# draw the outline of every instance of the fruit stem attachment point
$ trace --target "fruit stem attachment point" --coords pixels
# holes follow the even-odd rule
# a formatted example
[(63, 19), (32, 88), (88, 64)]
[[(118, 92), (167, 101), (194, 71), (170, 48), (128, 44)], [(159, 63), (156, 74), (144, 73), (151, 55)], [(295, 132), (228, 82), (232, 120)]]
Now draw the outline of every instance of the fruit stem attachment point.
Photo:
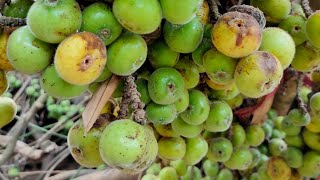
[(209, 9), (210, 17), (210, 21), (213, 22), (213, 21), (218, 19), (221, 15), (219, 11), (218, 5), (217, 4), (215, 0), (208, 0)]
[(120, 106), (119, 119), (123, 119), (126, 118), (129, 111), (129, 105), (130, 103), (133, 110), (133, 112), (134, 120), (138, 123), (142, 124), (146, 124), (146, 120), (145, 109), (144, 111), (145, 104), (140, 100), (141, 95), (138, 91), (135, 82), (135, 78), (131, 75), (130, 75), (123, 78), (125, 83), (125, 87), (123, 93), (122, 100)]
[(26, 19), (24, 18), (17, 18), (2, 16), (0, 16), (0, 26), (6, 26), (13, 27), (22, 26), (26, 25)]
[(310, 0), (302, 0), (301, 3), (301, 5), (307, 17), (308, 17), (313, 14), (313, 11), (310, 6), (309, 1)]

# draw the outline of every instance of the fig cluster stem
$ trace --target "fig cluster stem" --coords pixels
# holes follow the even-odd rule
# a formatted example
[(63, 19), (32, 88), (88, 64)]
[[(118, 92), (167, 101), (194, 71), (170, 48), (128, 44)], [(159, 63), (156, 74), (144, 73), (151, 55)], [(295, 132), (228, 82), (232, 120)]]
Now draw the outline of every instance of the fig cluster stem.
[(15, 27), (22, 26), (26, 25), (26, 19), (24, 18), (17, 18), (2, 16), (0, 16), (0, 26)]
[(122, 103), (121, 101), (120, 107), (119, 118), (122, 119), (126, 117), (129, 111), (129, 105), (130, 103), (133, 110), (133, 112), (134, 120), (139, 123), (143, 124), (147, 124), (146, 123), (145, 109), (144, 111), (145, 104), (140, 100), (141, 95), (138, 91), (135, 82), (135, 78), (131, 75), (129, 76), (124, 77), (125, 87), (122, 98)]
[(310, 6), (309, 0), (302, 0), (301, 3), (303, 9), (307, 17), (308, 17), (313, 14), (313, 11)]
[(220, 14), (218, 6), (215, 0), (208, 0), (209, 9), (210, 15), (210, 19), (211, 21), (216, 20), (222, 15)]
[(43, 109), (44, 103), (45, 103), (47, 99), (47, 95), (44, 93), (42, 93), (27, 112), (20, 117), (16, 116), (16, 117), (18, 120), (17, 122), (12, 129), (12, 130), (16, 130), (11, 138), (10, 142), (6, 147), (0, 158), (0, 165), (3, 165), (12, 155), (19, 137), (20, 135), (28, 124), (28, 123), (35, 115), (42, 107)]
[(304, 114), (307, 114), (308, 112), (307, 106), (304, 102), (300, 94), (301, 90), (302, 86), (303, 88), (303, 84), (304, 74), (303, 73), (299, 73), (297, 81), (297, 99), (299, 108), (303, 111)]

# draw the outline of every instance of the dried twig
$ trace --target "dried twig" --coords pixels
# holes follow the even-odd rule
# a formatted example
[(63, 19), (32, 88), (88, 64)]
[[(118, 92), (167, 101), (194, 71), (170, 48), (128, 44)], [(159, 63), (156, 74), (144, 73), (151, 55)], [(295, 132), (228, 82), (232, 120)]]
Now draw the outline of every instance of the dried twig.
[(221, 15), (219, 11), (218, 5), (217, 4), (215, 0), (208, 0), (209, 9), (210, 15), (210, 21), (213, 22), (213, 21), (218, 19)]
[(11, 17), (1, 16), (0, 19), (0, 26), (7, 26), (11, 27), (22, 26), (26, 25), (26, 19), (24, 18), (15, 18)]
[(78, 177), (73, 180), (86, 180), (90, 179), (99, 180), (113, 179), (120, 180), (137, 180), (138, 174), (135, 175), (127, 174), (117, 169), (108, 169), (104, 171), (97, 171), (93, 173)]
[(48, 179), (54, 169), (66, 158), (70, 155), (70, 152), (68, 148), (65, 149), (65, 150), (60, 153), (57, 157), (59, 156), (59, 157), (55, 162), (54, 160), (54, 164), (53, 164), (45, 175), (46, 176), (42, 179), (46, 179), (44, 180)]
[(313, 11), (310, 6), (309, 1), (310, 0), (302, 0), (301, 2), (302, 8), (303, 8), (306, 15), (308, 18), (311, 14), (312, 16)]
[(299, 107), (303, 112), (304, 114), (308, 113), (307, 105), (304, 102), (300, 94), (301, 90), (302, 86), (303, 88), (303, 84), (304, 74), (303, 73), (299, 73), (298, 75), (297, 84), (297, 99)]
[(64, 171), (48, 178), (48, 180), (56, 180), (67, 179), (76, 174), (77, 173), (79, 174), (76, 176), (81, 176), (91, 173), (98, 171), (94, 169), (82, 169), (79, 171), (80, 170), (76, 170)]
[(47, 95), (43, 93), (42, 93), (34, 103), (28, 111), (24, 114), (23, 114), (21, 118), (19, 117), (16, 118), (19, 120), (14, 126), (15, 132), (12, 137), (9, 144), (7, 145), (5, 150), (0, 158), (0, 165), (4, 164), (11, 156), (12, 155), (16, 145), (16, 143), (18, 140), (18, 138), (28, 123), (37, 112), (37, 111), (43, 107), (45, 102), (47, 98)]

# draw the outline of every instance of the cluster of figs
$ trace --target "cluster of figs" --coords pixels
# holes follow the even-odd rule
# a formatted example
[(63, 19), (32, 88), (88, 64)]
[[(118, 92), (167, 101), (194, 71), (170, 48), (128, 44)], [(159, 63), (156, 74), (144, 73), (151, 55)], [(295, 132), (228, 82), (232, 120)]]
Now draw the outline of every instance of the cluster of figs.
[[(29, 75), (40, 74), (41, 87), (45, 93), (55, 98), (68, 99), (80, 96), (87, 91), (92, 93), (105, 81), (113, 75), (122, 76), (134, 75), (141, 100), (146, 106), (147, 126), (133, 121), (130, 112), (126, 118), (108, 122), (98, 120), (89, 132), (85, 132), (82, 121), (77, 122), (70, 130), (68, 136), (68, 144), (72, 155), (79, 164), (85, 167), (96, 167), (104, 163), (131, 173), (138, 173), (149, 167), (157, 157), (165, 161), (182, 159), (189, 165), (194, 165), (210, 155), (207, 151), (219, 149), (219, 143), (212, 147), (203, 137), (203, 133), (224, 133), (233, 127), (233, 122), (237, 121), (233, 114), (233, 110), (241, 105), (244, 98), (260, 98), (276, 90), (282, 80), (285, 68), (291, 67), (297, 71), (308, 73), (318, 68), (320, 64), (320, 12), (316, 11), (308, 18), (299, 4), (293, 4), (288, 0), (251, 0), (249, 5), (239, 5), (231, 7), (225, 14), (214, 13), (217, 20), (214, 24), (209, 21), (209, 6), (207, 0), (107, 0), (103, 2), (85, 3), (74, 0), (52, 0), (22, 1), (17, 0), (12, 3), (5, 12), (6, 16), (20, 17), (9, 7), (19, 7), (21, 18), (26, 17), (26, 25), (16, 29), (11, 33), (3, 31), (0, 37), (0, 95), (8, 89), (7, 71), (15, 71)], [(243, 170), (249, 167), (254, 158), (248, 148), (240, 146), (229, 158), (219, 161), (229, 168)], [(111, 97), (121, 100), (123, 85), (123, 81)], [(0, 98), (0, 114), (5, 103), (13, 107), (14, 101)], [(237, 162), (237, 155), (247, 157), (244, 164)], [(12, 112), (7, 121), (11, 121), (16, 111), (14, 107)], [(316, 154), (316, 159), (320, 160), (320, 154)], [(305, 176), (314, 177), (317, 173)], [(204, 92), (204, 85), (208, 87)], [(252, 130), (251, 135), (257, 131)]]

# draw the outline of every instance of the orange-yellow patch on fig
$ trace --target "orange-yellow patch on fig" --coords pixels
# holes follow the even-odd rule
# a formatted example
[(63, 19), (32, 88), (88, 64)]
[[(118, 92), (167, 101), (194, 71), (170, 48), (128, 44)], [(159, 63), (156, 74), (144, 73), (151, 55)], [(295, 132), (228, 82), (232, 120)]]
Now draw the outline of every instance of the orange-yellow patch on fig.
[(0, 70), (0, 96), (7, 91), (7, 90), (9, 86), (6, 74), (4, 71)]
[(55, 57), (54, 61), (55, 67), (60, 77), (67, 82), (71, 84), (80, 85), (86, 85), (91, 83), (98, 78), (102, 71), (105, 66), (107, 58), (106, 55), (106, 48), (103, 42), (95, 35), (91, 33), (87, 32), (83, 32), (79, 33), (76, 33), (70, 36), (60, 43), (56, 51)]
[(212, 41), (215, 46), (219, 51), (227, 56), (231, 57), (236, 58), (244, 57), (249, 55), (255, 51), (260, 47), (262, 38), (262, 30), (255, 18), (250, 15), (244, 13), (236, 12), (228, 12), (221, 16), (218, 20), (214, 26), (212, 30)]
[(204, 1), (201, 6), (199, 10), (198, 10), (196, 14), (199, 19), (200, 19), (201, 23), (205, 25), (206, 24), (208, 23), (209, 19), (209, 6), (207, 1)]
[(6, 49), (9, 36), (10, 35), (5, 32), (2, 32), (0, 36), (0, 69), (1, 69), (5, 71), (9, 71), (14, 70), (13, 66), (12, 66), (7, 57)]

